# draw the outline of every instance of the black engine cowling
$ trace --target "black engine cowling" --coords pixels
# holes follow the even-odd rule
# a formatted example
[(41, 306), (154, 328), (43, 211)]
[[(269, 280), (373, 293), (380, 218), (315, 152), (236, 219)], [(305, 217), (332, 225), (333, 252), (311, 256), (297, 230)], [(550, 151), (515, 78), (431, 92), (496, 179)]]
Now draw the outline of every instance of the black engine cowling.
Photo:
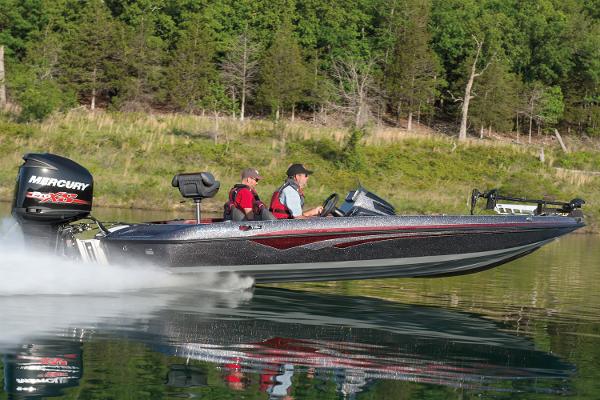
[(23, 158), (25, 162), (19, 169), (16, 182), (12, 211), (12, 215), (22, 227), (24, 234), (46, 240), (55, 237), (59, 226), (87, 217), (91, 213), (93, 197), (93, 178), (88, 170), (71, 160), (57, 155), (46, 153), (42, 154), (28, 153)]

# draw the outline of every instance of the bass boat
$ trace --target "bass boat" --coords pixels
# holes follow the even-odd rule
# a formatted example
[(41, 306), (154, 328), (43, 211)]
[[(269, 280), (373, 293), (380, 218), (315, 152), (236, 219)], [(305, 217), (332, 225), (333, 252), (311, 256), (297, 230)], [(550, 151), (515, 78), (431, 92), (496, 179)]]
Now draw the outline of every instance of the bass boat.
[[(48, 248), (59, 254), (88, 261), (124, 265), (145, 263), (168, 268), (179, 273), (213, 272), (218, 273), (236, 273), (254, 278), (256, 282), (317, 281), (396, 277), (436, 277), (471, 273), (497, 266), (526, 255), (561, 236), (583, 227), (582, 199), (574, 199), (569, 202), (558, 202), (502, 196), (496, 191), (481, 192), (474, 190), (471, 196), (471, 215), (398, 216), (390, 203), (362, 187), (350, 191), (339, 206), (337, 194), (332, 194), (325, 202), (321, 218), (301, 219), (270, 219), (267, 214), (261, 221), (235, 221), (212, 218), (200, 219), (200, 201), (216, 196), (220, 183), (208, 172), (175, 175), (172, 182), (184, 198), (194, 200), (196, 207), (196, 219), (124, 224), (104, 224), (91, 216), (93, 197), (93, 177), (84, 167), (64, 157), (46, 153), (25, 155), (17, 177), (12, 214), (21, 227), (27, 242)], [(498, 211), (500, 215), (473, 215), (478, 197), (487, 199), (486, 209)], [(83, 232), (97, 228), (96, 235), (87, 235)]]

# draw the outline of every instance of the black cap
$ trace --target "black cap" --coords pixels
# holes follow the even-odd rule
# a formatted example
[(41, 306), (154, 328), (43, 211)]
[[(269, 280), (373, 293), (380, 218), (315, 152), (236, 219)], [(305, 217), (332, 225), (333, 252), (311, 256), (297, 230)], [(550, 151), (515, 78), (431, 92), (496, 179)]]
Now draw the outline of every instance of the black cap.
[(304, 174), (309, 175), (313, 173), (313, 171), (307, 169), (302, 165), (304, 164), (293, 164), (288, 168), (287, 173), (287, 177), (292, 177), (298, 174)]

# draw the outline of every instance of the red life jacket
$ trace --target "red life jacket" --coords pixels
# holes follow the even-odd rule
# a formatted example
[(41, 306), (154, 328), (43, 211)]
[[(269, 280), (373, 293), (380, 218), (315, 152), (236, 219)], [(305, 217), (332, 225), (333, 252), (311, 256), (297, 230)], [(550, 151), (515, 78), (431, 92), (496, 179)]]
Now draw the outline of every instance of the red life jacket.
[(300, 196), (302, 206), (304, 203), (304, 194), (302, 188), (299, 187), (295, 181), (291, 180), (287, 180), (284, 184), (273, 193), (269, 209), (273, 216), (279, 219), (293, 219), (293, 215), (288, 207), (280, 201), (280, 194), (286, 187), (290, 186), (298, 192)]
[(229, 220), (233, 217), (231, 216), (233, 208), (237, 208), (241, 211), (245, 213), (245, 212), (235, 201), (237, 197), (240, 190), (245, 189), (249, 190), (254, 197), (253, 206), (253, 212), (255, 215), (259, 215), (264, 205), (260, 199), (257, 192), (249, 186), (242, 184), (236, 184), (230, 191), (228, 196), (228, 200), (224, 206), (224, 219)]

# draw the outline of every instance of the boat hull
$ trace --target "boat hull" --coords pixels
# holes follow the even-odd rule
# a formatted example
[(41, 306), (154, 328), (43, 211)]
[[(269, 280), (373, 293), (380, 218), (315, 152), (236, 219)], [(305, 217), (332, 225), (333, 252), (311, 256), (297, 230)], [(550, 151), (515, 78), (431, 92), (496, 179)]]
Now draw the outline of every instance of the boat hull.
[(118, 230), (101, 241), (109, 262), (120, 263), (142, 262), (168, 267), (179, 273), (211, 272), (216, 273), (237, 273), (253, 277), (257, 282), (316, 281), (394, 277), (431, 277), (471, 273), (503, 264), (528, 254), (554, 239), (584, 226), (579, 219), (564, 217), (470, 216), (406, 217), (386, 217), (326, 218), (305, 220), (202, 224), (162, 224), (136, 225)]

